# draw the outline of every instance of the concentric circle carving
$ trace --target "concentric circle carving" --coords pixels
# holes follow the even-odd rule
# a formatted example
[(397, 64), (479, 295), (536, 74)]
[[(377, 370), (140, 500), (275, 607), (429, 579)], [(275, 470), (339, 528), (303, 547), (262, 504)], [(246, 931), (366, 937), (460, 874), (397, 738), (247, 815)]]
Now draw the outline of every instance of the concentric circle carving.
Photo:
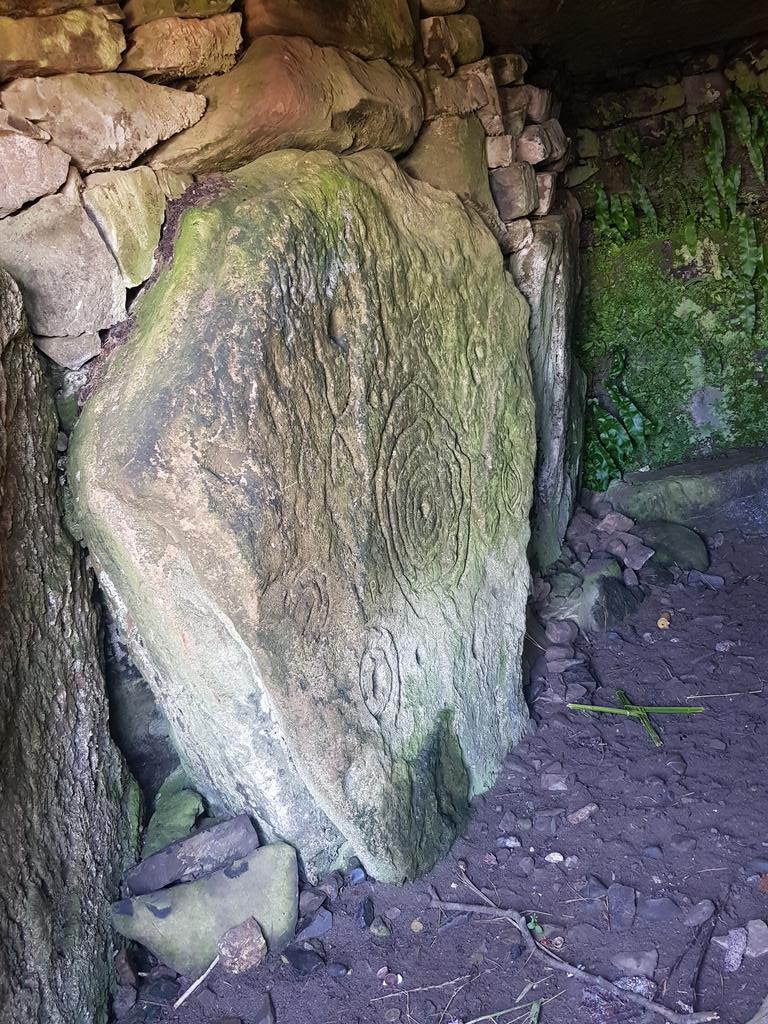
[(392, 634), (386, 629), (374, 627), (369, 633), (367, 645), (360, 662), (359, 683), (362, 699), (368, 711), (379, 723), (395, 725), (400, 705), (400, 695), (401, 681), (399, 654)]
[(458, 583), (466, 565), (470, 537), (471, 469), (469, 460), (461, 448), (455, 431), (424, 389), (413, 384), (400, 394), (392, 404), (383, 433), (376, 476), (376, 491), (379, 520), (392, 570), (402, 588), (416, 593), (426, 586), (450, 587)]

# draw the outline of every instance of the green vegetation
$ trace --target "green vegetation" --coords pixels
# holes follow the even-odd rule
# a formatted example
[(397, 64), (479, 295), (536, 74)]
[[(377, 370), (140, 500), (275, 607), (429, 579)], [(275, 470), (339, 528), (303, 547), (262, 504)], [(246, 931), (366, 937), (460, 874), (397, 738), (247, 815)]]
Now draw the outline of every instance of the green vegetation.
[[(764, 184), (768, 133), (768, 109), (761, 98), (733, 99), (724, 119), (719, 112), (672, 126), (663, 146), (645, 150), (631, 126), (617, 134), (615, 145), (631, 175), (630, 188), (611, 194), (598, 185), (594, 205), (595, 245), (587, 251), (576, 338), (578, 356), (591, 378), (585, 447), (585, 485), (600, 490), (624, 471), (648, 465), (656, 467), (736, 446), (764, 443), (768, 435), (768, 296), (768, 209), (751, 201), (743, 184), (743, 170), (751, 167), (758, 181)], [(728, 151), (740, 154), (738, 162), (729, 163)]]

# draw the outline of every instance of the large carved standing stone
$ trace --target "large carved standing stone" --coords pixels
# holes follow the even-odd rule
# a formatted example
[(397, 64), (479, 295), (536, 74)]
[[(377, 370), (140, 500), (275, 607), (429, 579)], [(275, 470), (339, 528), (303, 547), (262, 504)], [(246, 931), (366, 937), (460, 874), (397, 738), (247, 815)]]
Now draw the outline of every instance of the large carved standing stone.
[(538, 448), (531, 546), (532, 561), (544, 569), (557, 559), (578, 492), (586, 386), (585, 376), (573, 357), (571, 346), (573, 318), (580, 284), (579, 265), (579, 236), (580, 210), (575, 200), (569, 200), (565, 208), (556, 213), (532, 221), (533, 235), (532, 242), (510, 256), (510, 266), (518, 286), (529, 302), (531, 309), (529, 344), (535, 397)]
[(128, 779), (110, 739), (96, 615), (79, 554), (61, 528), (56, 499), (56, 417), (23, 316), (20, 292), (7, 274), (0, 270), (0, 739), (2, 754), (0, 777), (0, 1019), (4, 1022), (44, 1021), (48, 1024), (106, 1023), (112, 957), (108, 900), (114, 898), (130, 845)]
[(464, 821), (470, 797), (492, 784), (499, 762), (525, 725), (519, 663), (529, 573), (526, 556), (533, 456), (533, 415), (526, 341), (527, 312), (490, 233), (454, 196), (408, 179), (383, 152), (345, 158), (295, 152), (273, 153), (243, 168), (182, 216), (172, 261), (138, 303), (134, 327), (81, 416), (71, 451), (76, 503), (92, 556), (137, 659), (166, 711), (188, 771), (213, 802), (257, 815), (266, 833), (295, 843), (310, 871), (326, 867), (344, 849), (357, 852), (378, 878), (397, 879), (424, 871), (446, 850)]

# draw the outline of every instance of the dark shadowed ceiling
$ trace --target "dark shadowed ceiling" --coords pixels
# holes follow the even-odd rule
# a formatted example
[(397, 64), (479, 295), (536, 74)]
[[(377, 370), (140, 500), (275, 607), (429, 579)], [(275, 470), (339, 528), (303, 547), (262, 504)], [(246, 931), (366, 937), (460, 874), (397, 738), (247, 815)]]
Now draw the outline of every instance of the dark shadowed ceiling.
[(523, 46), (533, 48), (544, 62), (559, 64), (578, 77), (601, 76), (612, 69), (660, 57), (674, 52), (728, 42), (768, 32), (768, 0), (468, 0), (466, 9), (480, 19), (489, 49), (498, 52)]

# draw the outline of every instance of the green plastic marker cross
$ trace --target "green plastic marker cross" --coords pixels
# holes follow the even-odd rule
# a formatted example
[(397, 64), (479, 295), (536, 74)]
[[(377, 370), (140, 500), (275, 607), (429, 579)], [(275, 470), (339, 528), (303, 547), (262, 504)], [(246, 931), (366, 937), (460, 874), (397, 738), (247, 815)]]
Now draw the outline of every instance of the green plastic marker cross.
[(569, 709), (574, 710), (613, 714), (636, 719), (642, 724), (655, 746), (660, 747), (663, 741), (651, 723), (649, 715), (654, 714), (696, 714), (703, 713), (706, 709), (701, 706), (685, 706), (659, 707), (635, 705), (631, 702), (623, 690), (617, 690), (616, 694), (620, 707), (599, 706), (571, 703), (567, 705)]

